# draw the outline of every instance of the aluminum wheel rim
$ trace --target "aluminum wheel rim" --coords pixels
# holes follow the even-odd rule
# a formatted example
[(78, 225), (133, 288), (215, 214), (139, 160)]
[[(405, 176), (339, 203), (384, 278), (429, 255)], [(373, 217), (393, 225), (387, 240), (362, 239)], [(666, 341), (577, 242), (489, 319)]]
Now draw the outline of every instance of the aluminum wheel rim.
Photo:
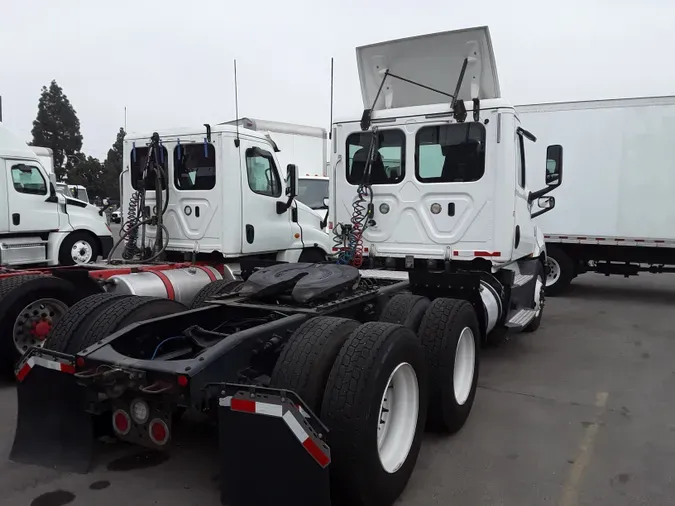
[(394, 369), (389, 378), (380, 403), (377, 437), (378, 455), (383, 469), (388, 473), (395, 473), (405, 462), (409, 454), (415, 436), (419, 411), (419, 386), (415, 371), (409, 363), (401, 363)]
[(460, 334), (456, 349), (453, 379), (454, 393), (456, 402), (460, 405), (464, 405), (470, 394), (473, 383), (475, 364), (475, 341), (473, 333), (469, 327), (465, 327)]
[(75, 242), (71, 250), (71, 256), (73, 260), (77, 263), (89, 263), (92, 259), (93, 253), (93, 249), (90, 243), (84, 240), (80, 240)]
[(560, 277), (561, 271), (559, 264), (555, 259), (551, 257), (547, 257), (546, 264), (547, 268), (546, 279), (546, 286), (550, 286), (554, 284), (558, 281)]
[(57, 299), (49, 298), (44, 298), (33, 301), (20, 312), (15, 321), (13, 328), (13, 338), (14, 344), (19, 353), (23, 354), (32, 346), (42, 347), (46, 341), (49, 333), (58, 320), (62, 317), (68, 309), (68, 306), (63, 302)]

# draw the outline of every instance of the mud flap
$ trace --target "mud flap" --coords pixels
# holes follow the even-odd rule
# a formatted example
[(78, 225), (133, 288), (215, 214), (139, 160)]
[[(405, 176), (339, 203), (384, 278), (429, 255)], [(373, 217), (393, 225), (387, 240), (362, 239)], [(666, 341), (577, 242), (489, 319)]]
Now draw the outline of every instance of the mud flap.
[(236, 385), (226, 385), (221, 390), (218, 415), (221, 459), (221, 503), (233, 506), (257, 506), (300, 505), (331, 506), (329, 476), (330, 450), (325, 441), (327, 429), (294, 392), (284, 390)]
[(55, 352), (38, 352), (23, 360), (17, 372), (18, 415), (15, 436), (10, 455), (11, 460), (17, 462), (55, 468), (61, 470), (85, 473), (90, 469), (93, 454), (94, 434), (92, 416), (85, 411), (87, 404), (85, 396), (85, 389), (77, 384), (74, 363), (70, 360), (57, 357)]

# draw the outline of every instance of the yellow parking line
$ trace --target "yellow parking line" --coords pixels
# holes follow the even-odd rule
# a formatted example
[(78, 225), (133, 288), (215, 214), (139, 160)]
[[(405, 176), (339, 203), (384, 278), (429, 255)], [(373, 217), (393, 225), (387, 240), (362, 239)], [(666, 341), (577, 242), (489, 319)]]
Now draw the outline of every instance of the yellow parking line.
[(607, 392), (597, 392), (596, 397), (595, 406), (597, 409), (594, 420), (584, 429), (584, 434), (580, 444), (578, 453), (571, 468), (563, 489), (563, 493), (559, 505), (562, 506), (577, 506), (579, 501), (579, 493), (583, 478), (584, 472), (590, 461), (592, 454), (595, 441), (600, 425), (600, 420), (606, 409), (608, 394)]

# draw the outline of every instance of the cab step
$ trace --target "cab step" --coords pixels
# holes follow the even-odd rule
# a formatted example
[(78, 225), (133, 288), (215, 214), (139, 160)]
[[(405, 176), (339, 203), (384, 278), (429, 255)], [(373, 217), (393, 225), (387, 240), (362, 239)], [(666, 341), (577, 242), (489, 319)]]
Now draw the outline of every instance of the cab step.
[(524, 308), (517, 311), (511, 315), (509, 319), (506, 323), (506, 327), (510, 329), (523, 329), (535, 318), (536, 314), (536, 310)]

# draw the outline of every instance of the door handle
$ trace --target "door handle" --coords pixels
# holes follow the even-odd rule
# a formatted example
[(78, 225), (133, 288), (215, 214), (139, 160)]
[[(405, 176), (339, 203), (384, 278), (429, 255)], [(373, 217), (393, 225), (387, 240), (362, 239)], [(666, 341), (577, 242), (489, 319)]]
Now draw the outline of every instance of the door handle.
[(249, 244), (252, 244), (254, 240), (254, 229), (253, 225), (247, 224), (245, 228), (246, 232), (246, 239)]
[(13, 213), (12, 215), (12, 219), (13, 225), (18, 226), (20, 223), (20, 214), (18, 213)]

